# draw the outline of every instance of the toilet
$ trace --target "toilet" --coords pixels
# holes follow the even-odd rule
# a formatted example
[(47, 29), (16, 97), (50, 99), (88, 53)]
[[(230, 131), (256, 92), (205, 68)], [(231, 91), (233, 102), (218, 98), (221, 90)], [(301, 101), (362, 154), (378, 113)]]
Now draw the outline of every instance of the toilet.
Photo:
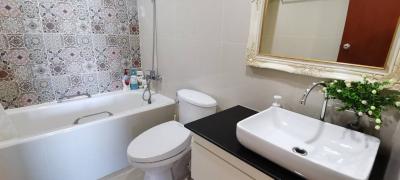
[(197, 120), (215, 113), (217, 104), (213, 98), (203, 93), (193, 90), (184, 89), (177, 91), (178, 105), (179, 122), (175, 121), (169, 121), (149, 129), (138, 136), (129, 145), (127, 151), (128, 159), (131, 165), (144, 171), (144, 180), (180, 180), (186, 177), (189, 173), (188, 166), (190, 162), (190, 149), (191, 138), (190, 131), (184, 127), (184, 124)]

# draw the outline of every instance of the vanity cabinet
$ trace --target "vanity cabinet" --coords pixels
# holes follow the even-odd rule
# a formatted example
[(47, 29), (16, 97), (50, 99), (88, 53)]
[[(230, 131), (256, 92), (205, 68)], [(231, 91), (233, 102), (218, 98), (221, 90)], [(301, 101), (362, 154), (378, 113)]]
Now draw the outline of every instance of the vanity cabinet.
[(237, 158), (201, 137), (197, 135), (193, 135), (192, 144), (192, 162), (191, 166), (192, 178), (195, 180), (272, 180), (272, 178), (263, 173)]

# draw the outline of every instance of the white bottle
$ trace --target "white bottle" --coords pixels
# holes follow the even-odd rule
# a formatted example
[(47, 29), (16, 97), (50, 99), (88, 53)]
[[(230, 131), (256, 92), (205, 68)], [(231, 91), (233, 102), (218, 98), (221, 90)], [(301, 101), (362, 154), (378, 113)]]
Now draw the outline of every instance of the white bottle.
[(274, 102), (272, 104), (273, 107), (280, 107), (281, 108), (282, 107), (279, 101), (282, 99), (282, 96), (278, 95), (274, 95), (273, 99), (274, 97)]

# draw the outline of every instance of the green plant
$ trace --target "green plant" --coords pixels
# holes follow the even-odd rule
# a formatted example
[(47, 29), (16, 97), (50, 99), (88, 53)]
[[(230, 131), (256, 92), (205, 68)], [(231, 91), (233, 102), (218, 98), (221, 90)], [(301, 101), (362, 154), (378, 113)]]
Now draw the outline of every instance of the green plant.
[(330, 99), (337, 99), (343, 102), (343, 106), (338, 109), (338, 111), (353, 110), (359, 118), (360, 117), (366, 115), (369, 117), (374, 119), (375, 129), (378, 130), (382, 127), (382, 112), (386, 110), (390, 107), (397, 108), (400, 112), (400, 92), (391, 90), (388, 88), (392, 85), (393, 81), (371, 82), (365, 78), (360, 81), (354, 81), (332, 80), (327, 82), (327, 87), (323, 89), (327, 94)]

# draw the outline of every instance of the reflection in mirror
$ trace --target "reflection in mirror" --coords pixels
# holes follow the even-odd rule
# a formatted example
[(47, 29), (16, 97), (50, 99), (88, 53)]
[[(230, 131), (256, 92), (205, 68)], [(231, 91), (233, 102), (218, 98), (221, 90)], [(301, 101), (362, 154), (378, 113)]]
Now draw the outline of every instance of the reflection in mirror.
[(336, 62), (384, 68), (388, 58), (399, 23), (400, 7), (400, 0), (268, 0), (266, 4), (263, 23), (260, 46), (260, 54), (270, 56), (298, 59)]

